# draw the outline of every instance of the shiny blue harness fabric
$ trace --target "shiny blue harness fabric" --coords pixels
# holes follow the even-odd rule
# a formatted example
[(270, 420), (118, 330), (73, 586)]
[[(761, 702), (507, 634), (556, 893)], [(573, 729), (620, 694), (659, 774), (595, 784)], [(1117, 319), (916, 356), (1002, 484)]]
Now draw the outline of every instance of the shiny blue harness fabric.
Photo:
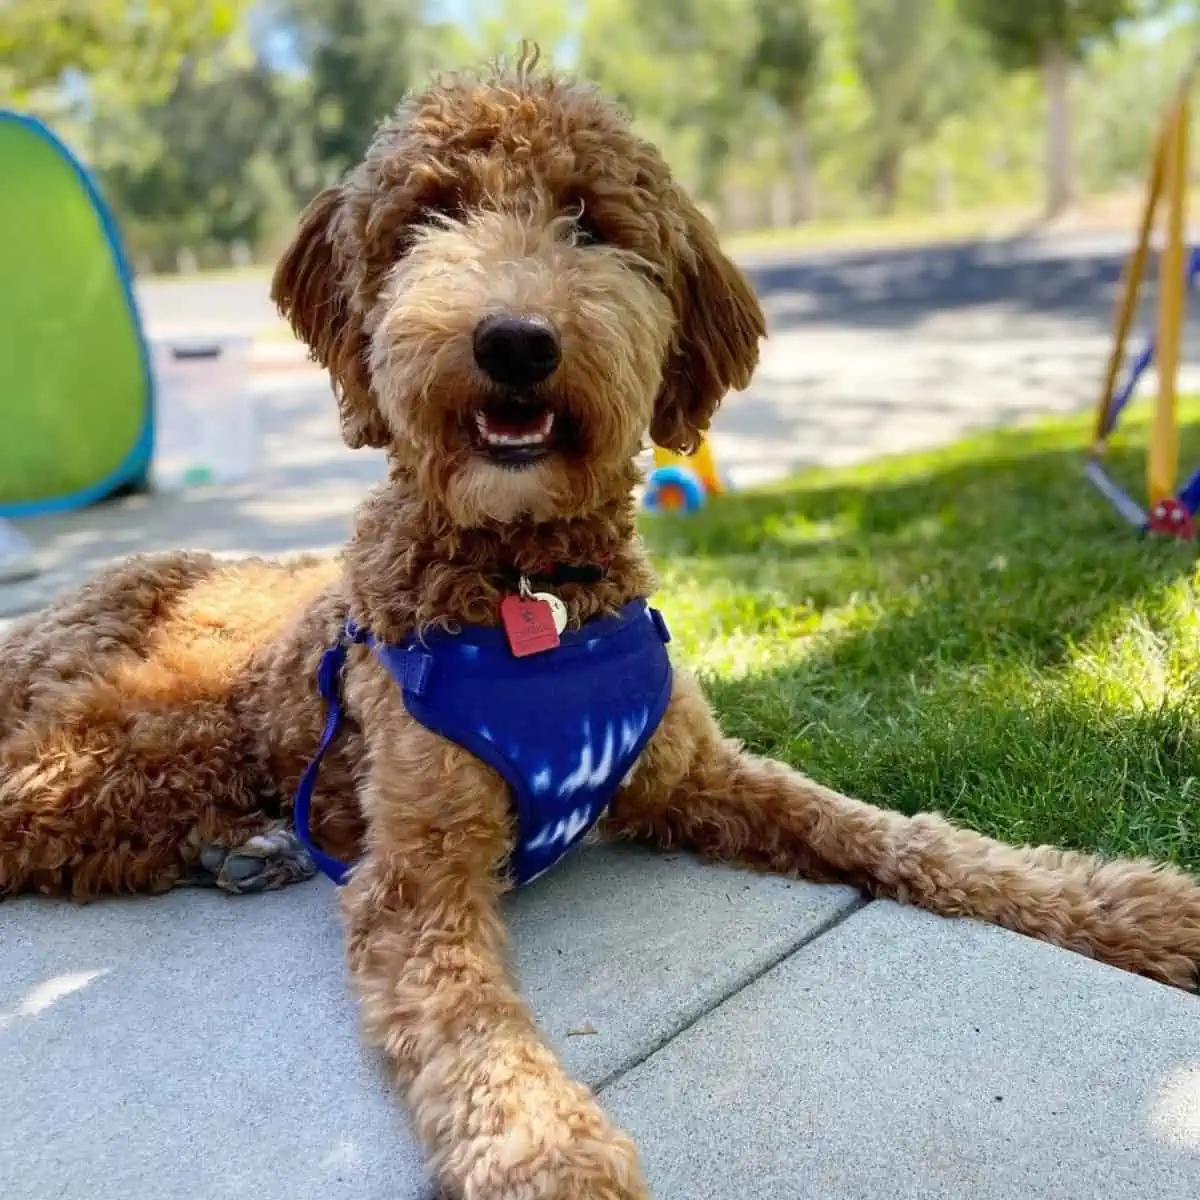
[(438, 630), (394, 644), (379, 643), (354, 627), (323, 658), (317, 681), (326, 706), (325, 733), (296, 794), (296, 831), (320, 867), (340, 884), (349, 871), (313, 846), (307, 823), (318, 766), (340, 723), (339, 675), (349, 641), (367, 642), (402, 690), (407, 712), (428, 729), (462, 746), (499, 772), (510, 786), (516, 811), (517, 838), (508, 871), (515, 887), (528, 883), (551, 868), (594, 827), (663, 718), (671, 693), (672, 671), (666, 645), (671, 638), (661, 614), (639, 598), (616, 614), (563, 633), (558, 648), (523, 658), (513, 656), (502, 629), (470, 627), (454, 635)]

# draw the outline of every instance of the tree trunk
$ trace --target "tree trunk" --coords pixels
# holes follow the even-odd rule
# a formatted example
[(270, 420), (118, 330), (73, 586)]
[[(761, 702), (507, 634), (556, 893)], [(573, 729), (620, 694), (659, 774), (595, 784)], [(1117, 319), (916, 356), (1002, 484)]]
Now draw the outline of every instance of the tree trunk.
[(1051, 218), (1062, 213), (1074, 201), (1074, 181), (1072, 165), (1069, 103), (1069, 85), (1070, 63), (1064, 47), (1056, 42), (1049, 42), (1043, 51), (1043, 73), (1047, 104), (1046, 177), (1046, 214)]
[(819, 213), (814, 173), (807, 143), (807, 136), (800, 116), (794, 116), (787, 134), (787, 148), (792, 184), (792, 210), (795, 223), (804, 223), (815, 219)]
[(899, 193), (901, 154), (899, 148), (891, 147), (881, 151), (876, 160), (873, 175), (874, 190), (878, 212), (882, 215), (890, 215), (894, 212)]

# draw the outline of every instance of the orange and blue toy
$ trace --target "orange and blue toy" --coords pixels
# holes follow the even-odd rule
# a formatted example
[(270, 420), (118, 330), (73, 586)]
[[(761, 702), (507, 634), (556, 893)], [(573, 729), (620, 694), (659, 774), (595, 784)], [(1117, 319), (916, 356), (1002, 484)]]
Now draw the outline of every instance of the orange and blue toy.
[[(1173, 101), (1156, 144), (1150, 178), (1144, 202), (1137, 244), (1125, 271), (1122, 295), (1117, 308), (1112, 348), (1094, 424), (1092, 445), (1085, 471), (1091, 481), (1125, 520), (1144, 532), (1189, 540), (1196, 537), (1196, 514), (1200, 506), (1200, 468), (1176, 491), (1178, 460), (1177, 378), (1187, 293), (1200, 277), (1200, 250), (1185, 247), (1188, 189), (1189, 94), (1196, 66), (1194, 59)], [(1102, 461), (1121, 412), (1131, 399), (1140, 378), (1157, 358), (1157, 397), (1150, 433), (1147, 461), (1148, 510), (1144, 510), (1109, 474)], [(1166, 198), (1166, 230), (1158, 267), (1157, 328), (1118, 388), (1127, 337), (1132, 325), (1158, 206)]]
[(728, 491), (728, 486), (718, 470), (710, 443), (706, 438), (694, 454), (686, 455), (668, 451), (656, 445), (654, 449), (654, 467), (648, 476), (643, 504), (649, 511), (691, 513), (703, 508), (709, 497)]

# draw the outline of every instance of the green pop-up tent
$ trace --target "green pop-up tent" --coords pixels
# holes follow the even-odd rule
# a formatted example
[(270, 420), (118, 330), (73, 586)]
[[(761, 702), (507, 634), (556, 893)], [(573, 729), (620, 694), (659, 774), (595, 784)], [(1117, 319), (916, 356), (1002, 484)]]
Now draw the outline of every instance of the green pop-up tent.
[(84, 506), (125, 487), (145, 483), (153, 446), (153, 376), (128, 267), (113, 218), (86, 169), (43, 123), (27, 115), (0, 110), (0, 367), (0, 516), (25, 516)]

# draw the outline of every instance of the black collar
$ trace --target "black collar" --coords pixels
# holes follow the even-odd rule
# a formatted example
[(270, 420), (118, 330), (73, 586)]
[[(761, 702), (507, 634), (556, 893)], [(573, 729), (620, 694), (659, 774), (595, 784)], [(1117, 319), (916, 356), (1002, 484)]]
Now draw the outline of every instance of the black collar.
[(593, 584), (601, 582), (607, 575), (607, 568), (597, 564), (560, 564), (550, 565), (538, 570), (523, 572), (514, 567), (503, 568), (502, 574), (515, 585), (523, 578), (529, 582), (551, 586), (569, 584)]

